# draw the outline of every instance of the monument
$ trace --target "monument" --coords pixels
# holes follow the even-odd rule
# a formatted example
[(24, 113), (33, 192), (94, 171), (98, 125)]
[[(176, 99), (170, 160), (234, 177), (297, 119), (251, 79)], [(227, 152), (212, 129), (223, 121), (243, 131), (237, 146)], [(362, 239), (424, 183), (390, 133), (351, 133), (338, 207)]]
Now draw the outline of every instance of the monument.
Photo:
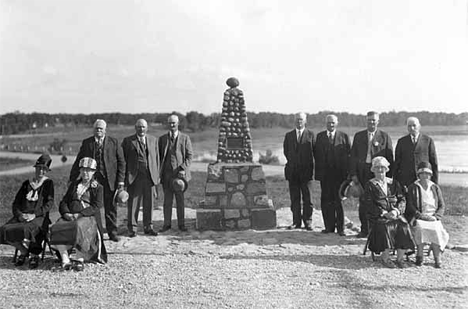
[(261, 164), (253, 163), (252, 139), (247, 116), (243, 92), (238, 87), (240, 82), (232, 76), (226, 82), (229, 87), (224, 93), (224, 97), (219, 132), (217, 162), (209, 164), (207, 172), (207, 180), (205, 190), (205, 200), (200, 203), (196, 216), (197, 229), (204, 230), (230, 230), (253, 229), (267, 229), (276, 227), (276, 214), (271, 200), (267, 195), (265, 175)]

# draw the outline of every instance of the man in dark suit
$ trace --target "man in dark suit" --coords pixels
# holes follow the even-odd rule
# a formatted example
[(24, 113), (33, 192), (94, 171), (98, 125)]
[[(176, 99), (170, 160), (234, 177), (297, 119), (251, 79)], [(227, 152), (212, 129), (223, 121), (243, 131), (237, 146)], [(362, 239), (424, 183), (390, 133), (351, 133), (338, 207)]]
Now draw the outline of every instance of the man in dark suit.
[[(313, 179), (314, 163), (313, 151), (315, 141), (313, 132), (305, 128), (306, 122), (306, 114), (302, 112), (295, 115), (295, 122), (296, 128), (290, 132), (286, 133), (283, 145), (284, 154), (287, 160), (285, 167), (285, 177), (289, 183), (289, 187), (291, 203), (291, 209), (293, 216), (293, 223), (288, 229), (301, 228), (303, 222), (307, 230), (312, 230), (312, 221), (313, 205), (311, 199), (312, 183)], [(302, 214), (301, 211), (301, 195), (302, 197)]]
[(177, 115), (170, 115), (168, 118), (169, 132), (159, 137), (159, 151), (161, 171), (160, 179), (161, 177), (164, 194), (164, 225), (160, 231), (165, 232), (171, 228), (172, 212), (173, 199), (175, 195), (177, 210), (178, 226), (180, 231), (187, 231), (184, 219), (184, 192), (179, 190), (174, 190), (172, 183), (175, 178), (183, 178), (188, 182), (191, 178), (189, 166), (190, 167), (193, 153), (192, 146), (189, 136), (179, 131), (179, 119)]
[(407, 126), (409, 134), (399, 139), (396, 146), (395, 155), (394, 177), (402, 186), (407, 187), (417, 179), (416, 170), (420, 162), (429, 162), (432, 167), (432, 175), (431, 179), (434, 183), (438, 184), (438, 163), (436, 151), (434, 143), (431, 137), (420, 133), (421, 126), (417, 117), (409, 117), (407, 120)]
[(339, 197), (339, 189), (341, 184), (348, 176), (350, 151), (351, 145), (349, 137), (346, 133), (336, 130), (338, 123), (338, 119), (336, 115), (326, 115), (326, 124), (327, 130), (318, 133), (314, 150), (315, 162), (315, 179), (320, 181), (321, 189), (321, 206), (323, 219), (325, 228), (321, 233), (334, 233), (335, 228), (340, 236), (346, 236), (344, 232), (344, 215), (342, 203)]
[(88, 138), (83, 141), (78, 154), (70, 172), (70, 181), (75, 181), (79, 175), (79, 162), (84, 157), (91, 157), (97, 161), (97, 170), (95, 174), (95, 178), (104, 187), (104, 203), (106, 227), (110, 240), (117, 242), (119, 238), (117, 235), (117, 207), (113, 202), (115, 190), (123, 190), (124, 186), (125, 164), (122, 148), (116, 139), (106, 135), (106, 129), (107, 125), (104, 120), (98, 119), (94, 124), (94, 136)]
[[(373, 178), (373, 174), (370, 170), (371, 164), (373, 158), (379, 156), (385, 157), (390, 164), (389, 171), (386, 176), (391, 177), (393, 168), (393, 151), (391, 138), (387, 133), (377, 128), (379, 123), (379, 114), (374, 111), (367, 112), (367, 129), (356, 133), (354, 137), (351, 152), (350, 174), (354, 183), (360, 183), (363, 188), (368, 181)], [(363, 195), (359, 199), (359, 217), (361, 224), (361, 230), (357, 237), (366, 238), (369, 231), (368, 229), (367, 209)]]
[(144, 233), (148, 235), (157, 236), (157, 232), (153, 230), (152, 219), (153, 208), (156, 185), (159, 183), (159, 169), (160, 163), (157, 137), (147, 134), (148, 127), (147, 122), (143, 119), (138, 119), (135, 125), (136, 134), (126, 137), (122, 143), (122, 147), (126, 163), (125, 183), (129, 196), (128, 205), (128, 227), (129, 237), (135, 237), (137, 228), (138, 218), (140, 207), (143, 209), (143, 221)]

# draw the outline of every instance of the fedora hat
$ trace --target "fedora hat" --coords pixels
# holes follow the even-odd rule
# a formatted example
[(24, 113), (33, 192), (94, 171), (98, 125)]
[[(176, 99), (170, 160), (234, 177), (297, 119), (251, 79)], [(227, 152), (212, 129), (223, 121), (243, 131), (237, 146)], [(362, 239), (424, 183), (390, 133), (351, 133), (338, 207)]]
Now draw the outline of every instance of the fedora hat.
[(185, 178), (177, 177), (172, 180), (172, 187), (173, 191), (178, 192), (184, 192), (186, 191), (188, 187), (188, 183)]
[(355, 183), (351, 180), (347, 178), (341, 185), (339, 189), (339, 196), (341, 200), (345, 200), (350, 197), (359, 198), (364, 192), (363, 188), (362, 188), (361, 184), (357, 183)]
[(34, 165), (34, 167), (46, 167), (50, 172), (50, 167), (52, 160), (49, 154), (42, 154), (36, 161)]
[(123, 204), (127, 202), (129, 198), (129, 195), (127, 191), (123, 190), (118, 190), (115, 192), (114, 199), (114, 203), (119, 204)]

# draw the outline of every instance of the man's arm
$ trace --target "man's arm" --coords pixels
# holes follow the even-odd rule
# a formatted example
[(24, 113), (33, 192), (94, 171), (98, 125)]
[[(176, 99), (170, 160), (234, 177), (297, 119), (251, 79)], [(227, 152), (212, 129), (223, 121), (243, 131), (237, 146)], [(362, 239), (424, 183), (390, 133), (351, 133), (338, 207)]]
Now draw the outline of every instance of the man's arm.
[(116, 148), (117, 168), (117, 177), (116, 177), (119, 189), (123, 189), (124, 185), (125, 174), (126, 168), (126, 163), (124, 155), (122, 146), (119, 144), (117, 138), (116, 141)]

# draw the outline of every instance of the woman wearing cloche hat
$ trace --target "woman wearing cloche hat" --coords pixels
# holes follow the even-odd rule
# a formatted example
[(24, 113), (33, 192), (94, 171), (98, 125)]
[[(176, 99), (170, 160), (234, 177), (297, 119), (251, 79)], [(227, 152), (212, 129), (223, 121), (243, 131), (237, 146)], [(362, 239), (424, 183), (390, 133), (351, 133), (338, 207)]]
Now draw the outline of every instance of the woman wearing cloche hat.
[(35, 163), (35, 174), (32, 179), (24, 181), (15, 198), (12, 204), (12, 209), (14, 217), (8, 221), (5, 225), (0, 228), (0, 243), (13, 245), (19, 251), (20, 255), (15, 262), (16, 267), (24, 264), (27, 257), (29, 254), (29, 268), (37, 268), (39, 261), (39, 255), (42, 250), (41, 244), (50, 223), (48, 216), (49, 210), (54, 206), (54, 182), (45, 175), (50, 169), (52, 160), (48, 154), (44, 154), (39, 157)]
[[(59, 206), (59, 210), (61, 217), (51, 228), (51, 238), (50, 243), (53, 248), (58, 251), (62, 262), (62, 268), (65, 270), (73, 270), (80, 271), (84, 270), (84, 261), (93, 261), (103, 263), (107, 262), (107, 255), (102, 236), (102, 226), (100, 214), (100, 210), (103, 205), (103, 187), (93, 178), (97, 165), (96, 161), (93, 158), (85, 157), (79, 161), (80, 175), (77, 181), (71, 183)], [(72, 248), (76, 248), (76, 255), (71, 258), (67, 252)]]
[(409, 221), (413, 224), (413, 229), (417, 248), (416, 265), (421, 266), (423, 262), (423, 248), (425, 243), (430, 244), (434, 255), (435, 267), (440, 269), (441, 265), (441, 254), (448, 242), (449, 236), (442, 224), (441, 219), (444, 213), (445, 205), (440, 187), (430, 180), (432, 175), (432, 168), (430, 163), (426, 162), (422, 162), (418, 165), (417, 172), (418, 180), (409, 186), (406, 210), (405, 215)]

